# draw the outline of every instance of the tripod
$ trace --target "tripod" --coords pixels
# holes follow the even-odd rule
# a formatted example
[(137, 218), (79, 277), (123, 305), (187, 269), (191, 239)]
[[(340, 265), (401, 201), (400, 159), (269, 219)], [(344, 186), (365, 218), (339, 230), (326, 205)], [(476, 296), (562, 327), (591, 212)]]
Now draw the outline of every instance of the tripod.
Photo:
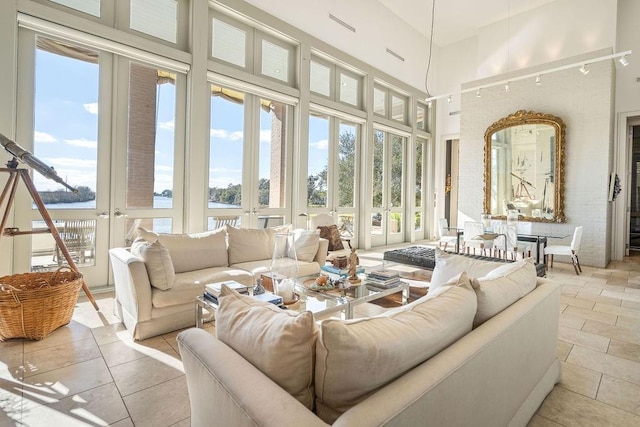
[[(0, 168), (0, 172), (4, 172), (9, 173), (9, 177), (0, 196), (0, 208), (4, 205), (5, 209), (0, 224), (1, 231), (0, 238), (4, 235), (12, 237), (18, 235), (45, 233), (51, 233), (62, 254), (66, 260), (70, 268), (78, 273), (79, 271), (64, 241), (60, 236), (31, 178), (27, 169), (17, 168), (18, 163), (15, 158), (7, 163), (7, 168)], [(20, 179), (23, 181), (33, 201), (36, 205), (42, 217), (48, 228), (24, 231), (14, 228), (5, 228)], [(93, 296), (83, 280), (82, 289), (96, 310), (100, 310)], [(6, 206), (4, 204), (6, 198)]]

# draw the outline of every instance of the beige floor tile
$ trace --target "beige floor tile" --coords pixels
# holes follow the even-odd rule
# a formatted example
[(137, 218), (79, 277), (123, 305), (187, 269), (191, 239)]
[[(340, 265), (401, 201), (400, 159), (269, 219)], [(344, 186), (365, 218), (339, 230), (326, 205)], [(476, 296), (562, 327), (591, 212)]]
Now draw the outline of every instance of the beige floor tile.
[(559, 340), (579, 345), (603, 352), (606, 352), (609, 344), (609, 338), (575, 329), (562, 326), (559, 326), (558, 337)]
[(598, 372), (568, 363), (562, 362), (562, 380), (560, 384), (564, 387), (572, 391), (591, 398), (595, 399), (602, 374)]
[(618, 316), (617, 322), (616, 325), (619, 326), (628, 327), (633, 328), (640, 329), (640, 319), (635, 318), (631, 318), (624, 316)]
[(599, 321), (604, 323), (615, 324), (616, 322), (616, 315), (611, 313), (601, 312), (596, 312), (589, 309), (579, 307), (571, 306), (564, 310), (563, 314), (570, 315), (583, 318), (586, 320), (592, 320)]
[(640, 302), (631, 301), (625, 300), (623, 300), (621, 305), (622, 307), (631, 309), (640, 310)]
[(30, 426), (75, 425), (108, 425), (126, 419), (129, 415), (116, 387), (112, 382), (99, 387), (72, 395), (57, 402), (47, 405), (42, 405), (33, 401), (27, 401), (23, 408), (23, 423)]
[(563, 341), (558, 340), (557, 344), (556, 353), (557, 356), (560, 361), (565, 361), (569, 354), (573, 346), (573, 344)]
[(640, 329), (617, 325), (613, 325), (589, 320), (585, 322), (584, 326), (582, 328), (583, 331), (588, 332), (613, 339), (633, 343), (640, 344)]
[(610, 292), (608, 291), (602, 291), (602, 293), (595, 293), (586, 291), (582, 291), (577, 294), (576, 298), (579, 299), (608, 304), (616, 306), (620, 306), (622, 301), (621, 299), (609, 296), (603, 296), (605, 292)]
[(593, 309), (594, 312), (598, 312), (607, 313), (633, 318), (640, 319), (640, 311), (638, 310), (621, 307), (612, 306), (607, 304), (596, 303)]
[(640, 385), (631, 383), (615, 378), (604, 375), (597, 395), (597, 400), (640, 416)]
[(578, 299), (575, 297), (568, 297), (563, 294), (560, 298), (561, 303), (567, 304), (569, 306), (574, 307), (578, 307), (587, 309), (591, 310), (595, 304), (595, 302), (582, 299)]
[(124, 400), (132, 420), (136, 427), (143, 427), (147, 426), (154, 427), (163, 425), (167, 426), (178, 422), (190, 417), (190, 410), (186, 380), (183, 374), (182, 376), (146, 389), (125, 397)]
[(108, 366), (111, 367), (160, 352), (172, 349), (168, 342), (161, 336), (137, 342), (130, 340), (121, 340), (100, 346), (100, 350)]
[(98, 345), (102, 345), (123, 340), (124, 338), (122, 333), (126, 330), (125, 326), (121, 323), (117, 323), (93, 328), (91, 330), (96, 341)]
[(627, 359), (635, 361), (640, 363), (640, 345), (626, 342), (622, 341), (612, 340), (609, 347), (607, 353)]
[(603, 427), (607, 426), (626, 427), (634, 427), (640, 424), (640, 417), (598, 401), (589, 398), (561, 387), (556, 386), (547, 397), (537, 412), (538, 414), (563, 426), (570, 427)]
[(15, 380), (4, 378), (0, 378), (0, 427), (21, 425), (20, 422), (22, 415), (22, 388), (20, 382)]
[(578, 317), (565, 314), (560, 314), (559, 322), (560, 326), (568, 327), (569, 328), (580, 330), (586, 321), (585, 319)]
[(90, 328), (73, 320), (69, 324), (58, 329), (44, 339), (37, 341), (25, 340), (24, 345), (24, 352), (32, 352), (36, 351), (61, 345), (65, 345), (71, 342), (93, 338), (91, 332)]
[(100, 357), (95, 359), (25, 378), (23, 386), (23, 393), (26, 399), (31, 401), (40, 402), (48, 404), (75, 394), (84, 392), (91, 389), (114, 382), (105, 363)]
[(1, 343), (0, 344), (0, 370), (4, 369), (11, 370), (11, 368), (19, 368), (23, 363), (24, 349), (23, 344), (23, 340), (13, 340)]
[(562, 313), (568, 306), (567, 304), (561, 303), (560, 306), (560, 313)]
[(134, 427), (134, 425), (130, 418), (127, 418), (125, 419), (115, 423), (111, 424), (110, 427)]
[(190, 417), (183, 420), (171, 425), (171, 427), (190, 427), (191, 424)]
[(25, 351), (24, 359), (25, 377), (39, 374), (48, 371), (57, 369), (89, 360), (101, 357), (100, 351), (92, 336), (90, 338), (71, 342), (32, 352)]
[(161, 352), (112, 367), (110, 370), (114, 380), (122, 396), (126, 396), (144, 389), (155, 386), (180, 376), (184, 375), (183, 367), (177, 352), (170, 350), (165, 353)]
[(534, 415), (527, 425), (527, 427), (562, 427), (561, 425), (537, 414), (534, 414)]
[(602, 296), (624, 300), (638, 302), (640, 302), (640, 294), (633, 293), (627, 292), (616, 292), (607, 290), (603, 290), (601, 294)]
[(640, 363), (629, 360), (576, 345), (574, 345), (567, 359), (567, 363), (571, 363), (582, 367), (606, 374), (610, 376), (634, 383), (640, 385)]

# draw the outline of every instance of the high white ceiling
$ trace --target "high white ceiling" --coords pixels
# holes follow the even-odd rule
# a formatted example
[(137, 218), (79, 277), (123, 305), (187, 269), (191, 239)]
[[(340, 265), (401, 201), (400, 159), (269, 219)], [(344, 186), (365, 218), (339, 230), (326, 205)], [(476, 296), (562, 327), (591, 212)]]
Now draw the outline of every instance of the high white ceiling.
[(434, 38), (434, 43), (442, 47), (468, 38), (476, 35), (479, 29), (485, 26), (507, 18), (539, 7), (557, 0), (377, 0), (410, 25), (428, 38), (431, 30), (431, 19), (432, 1), (435, 1)]

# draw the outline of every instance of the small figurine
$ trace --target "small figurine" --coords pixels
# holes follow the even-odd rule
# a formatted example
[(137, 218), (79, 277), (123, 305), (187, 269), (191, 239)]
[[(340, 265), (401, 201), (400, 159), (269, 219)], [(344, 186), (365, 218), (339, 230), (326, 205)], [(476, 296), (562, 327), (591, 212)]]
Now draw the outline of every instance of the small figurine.
[(349, 256), (348, 269), (348, 279), (350, 283), (360, 283), (360, 280), (357, 275), (357, 267), (359, 263), (359, 258), (356, 252), (356, 248), (352, 248)]

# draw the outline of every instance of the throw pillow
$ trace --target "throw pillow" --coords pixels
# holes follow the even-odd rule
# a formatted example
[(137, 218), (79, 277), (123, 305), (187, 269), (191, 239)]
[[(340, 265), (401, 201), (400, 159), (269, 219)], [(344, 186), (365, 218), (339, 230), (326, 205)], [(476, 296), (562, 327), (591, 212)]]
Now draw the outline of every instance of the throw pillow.
[(344, 249), (341, 238), (340, 233), (336, 224), (328, 226), (317, 226), (320, 231), (320, 237), (328, 240), (329, 242), (328, 251), (334, 251)]
[(224, 228), (219, 229), (207, 232), (190, 234), (164, 234), (152, 232), (140, 227), (136, 230), (139, 237), (151, 242), (158, 240), (169, 250), (176, 273), (199, 270), (214, 267), (225, 267), (229, 265), (226, 248), (226, 232)]
[(175, 281), (175, 272), (173, 263), (168, 249), (157, 240), (151, 243), (143, 239), (139, 238), (132, 243), (131, 250), (132, 254), (142, 259), (145, 265), (150, 282), (153, 287), (162, 290), (167, 290), (171, 288)]
[(471, 330), (477, 304), (475, 295), (466, 274), (462, 273), (445, 286), (411, 303), (378, 316), (351, 320), (330, 319), (322, 321), (316, 347), (316, 371), (315, 382), (317, 415), (330, 425), (343, 413), (375, 392), (459, 339)]
[(464, 271), (471, 277), (481, 277), (497, 267), (504, 265), (504, 263), (481, 260), (469, 257), (449, 253), (437, 248), (435, 250), (435, 265), (429, 287), (429, 292), (431, 292), (457, 275)]
[(317, 334), (317, 328), (311, 311), (298, 312), (283, 310), (272, 304), (258, 301), (252, 297), (242, 295), (223, 285), (216, 315), (216, 337), (228, 345), (272, 380), (288, 392), (308, 408), (313, 409), (314, 397), (313, 381), (315, 349)]
[[(319, 230), (310, 230), (296, 229), (294, 232), (294, 244), (297, 260), (305, 262), (312, 262), (317, 254), (318, 250), (320, 235)], [(291, 252), (290, 250), (289, 257), (293, 256), (292, 250)]]
[(537, 279), (535, 266), (532, 258), (528, 258), (523, 260), (506, 264), (493, 270), (483, 277), (472, 279), (472, 285), (476, 293), (478, 302), (478, 308), (474, 320), (474, 326), (475, 328), (506, 308), (530, 292), (536, 287)]
[(245, 262), (263, 260), (270, 260), (273, 254), (275, 239), (274, 241), (275, 231), (272, 229), (246, 229), (227, 226), (228, 240), (228, 251), (229, 263), (231, 265)]

